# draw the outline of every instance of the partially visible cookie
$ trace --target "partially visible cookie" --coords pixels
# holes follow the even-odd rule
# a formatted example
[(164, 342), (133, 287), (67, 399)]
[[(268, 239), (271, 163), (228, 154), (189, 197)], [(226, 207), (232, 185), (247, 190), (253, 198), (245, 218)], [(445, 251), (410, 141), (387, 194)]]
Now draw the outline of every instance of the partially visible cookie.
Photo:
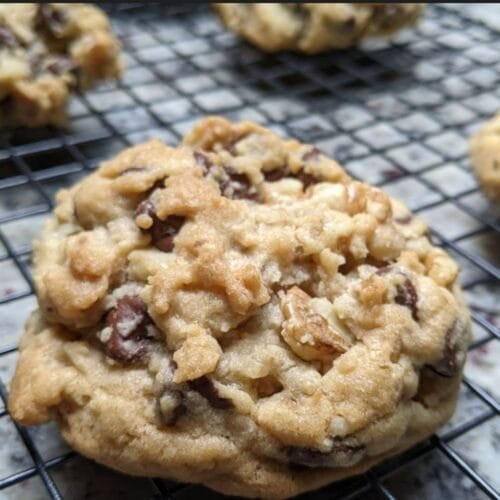
[(470, 143), (470, 154), (471, 162), (477, 177), (485, 194), (493, 200), (500, 201), (500, 113), (484, 124), (478, 133), (471, 138)]
[(423, 9), (423, 4), (397, 4), (393, 3), (381, 4), (330, 3), (217, 3), (215, 7), (226, 26), (233, 31), (267, 52), (290, 50), (314, 54), (332, 49), (342, 49), (354, 45), (367, 36), (390, 35), (402, 28), (414, 24)]
[(70, 89), (77, 87), (84, 89), (105, 78), (119, 76), (123, 70), (119, 42), (111, 33), (108, 19), (100, 9), (89, 4), (58, 4), (42, 3), (12, 4), (2, 3), (0, 7), (0, 126), (35, 126), (64, 123), (66, 115), (66, 104)]
[(198, 482), (225, 493), (257, 497), (288, 497), (360, 472), (425, 438), (450, 417), (455, 407), (471, 324), (458, 283), (458, 267), (448, 255), (429, 241), (426, 224), (377, 188), (352, 180), (335, 161), (313, 146), (279, 138), (274, 132), (249, 122), (233, 124), (219, 117), (202, 120), (176, 149), (155, 140), (124, 150), (75, 186), (58, 194), (56, 211), (34, 247), (34, 272), (40, 308), (27, 323), (9, 401), (11, 417), (26, 425), (56, 419), (66, 440), (82, 453), (106, 465), (131, 474), (168, 477), (187, 482)]

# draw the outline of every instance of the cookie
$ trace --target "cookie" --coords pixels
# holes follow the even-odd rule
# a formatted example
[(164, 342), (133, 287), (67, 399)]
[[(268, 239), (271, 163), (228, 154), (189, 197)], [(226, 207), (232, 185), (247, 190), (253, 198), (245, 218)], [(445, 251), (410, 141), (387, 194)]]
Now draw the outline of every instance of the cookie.
[(120, 76), (122, 69), (119, 42), (111, 33), (107, 17), (100, 9), (88, 4), (0, 4), (0, 126), (38, 126), (48, 124), (62, 124), (66, 116), (66, 105), (70, 89), (77, 87), (81, 89), (88, 88), (102, 79)]
[(423, 4), (369, 4), (337, 3), (333, 4), (307, 3), (286, 4), (270, 3), (263, 4), (255, 3), (219, 3), (214, 6), (225, 25), (234, 32), (265, 51), (270, 52), (289, 50), (312, 54), (335, 49), (343, 49), (354, 45), (367, 36), (389, 36), (402, 28), (414, 24), (423, 10)]
[(471, 138), (470, 143), (470, 157), (473, 168), (483, 190), (486, 195), (495, 201), (500, 201), (500, 113), (483, 125), (478, 133)]
[(40, 307), (26, 324), (8, 407), (14, 420), (29, 425), (56, 419), (66, 440), (79, 452), (122, 472), (202, 483), (221, 492), (253, 497), (288, 497), (362, 471), (425, 438), (448, 419), (454, 410), (471, 326), (457, 280), (458, 266), (442, 249), (434, 247), (428, 237), (426, 224), (377, 188), (352, 180), (338, 164), (314, 147), (278, 137), (274, 132), (249, 122), (234, 124), (214, 116), (200, 122), (176, 149), (156, 140), (126, 149), (75, 186), (58, 194), (54, 218), (48, 221), (34, 248), (34, 273)]

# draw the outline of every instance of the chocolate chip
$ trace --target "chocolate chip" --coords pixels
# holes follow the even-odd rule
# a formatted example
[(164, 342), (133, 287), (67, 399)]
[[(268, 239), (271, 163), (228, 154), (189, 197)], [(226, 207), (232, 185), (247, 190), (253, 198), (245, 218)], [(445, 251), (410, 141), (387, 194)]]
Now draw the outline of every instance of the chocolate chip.
[(52, 73), (57, 75), (65, 73), (70, 73), (74, 71), (77, 67), (76, 63), (70, 57), (64, 56), (58, 56), (57, 58), (53, 59), (47, 63), (45, 65), (44, 69)]
[(453, 377), (457, 372), (459, 367), (458, 356), (458, 344), (457, 346), (458, 336), (462, 333), (460, 329), (464, 328), (461, 322), (455, 320), (453, 324), (446, 333), (442, 359), (434, 365), (429, 366), (433, 371), (442, 376), (447, 377)]
[(225, 167), (224, 169), (227, 176), (228, 177), (219, 183), (220, 189), (223, 196), (233, 199), (245, 199), (252, 200), (256, 199), (257, 195), (256, 191), (246, 174), (236, 172), (230, 167)]
[(415, 288), (411, 281), (407, 277), (403, 284), (397, 286), (397, 293), (395, 298), (395, 302), (400, 305), (405, 306), (409, 308), (415, 321), (418, 321), (418, 311), (417, 306), (418, 296)]
[(202, 169), (204, 175), (207, 175), (210, 171), (213, 166), (212, 162), (211, 162), (207, 156), (200, 152), (194, 150), (193, 154), (196, 162)]
[(206, 376), (202, 376), (202, 377), (188, 382), (190, 388), (197, 392), (209, 402), (211, 406), (217, 409), (230, 409), (234, 408), (234, 404), (230, 399), (220, 396), (216, 388), (211, 379), (207, 378)]
[(18, 42), (12, 30), (4, 24), (0, 24), (0, 47), (14, 48), (18, 46)]
[(46, 29), (52, 34), (57, 36), (61, 31), (64, 27), (68, 20), (66, 13), (63, 10), (55, 8), (51, 4), (47, 3), (40, 3), (38, 7), (37, 18), (37, 23), (41, 26)]
[(174, 239), (178, 232), (179, 232), (185, 221), (185, 217), (172, 215), (164, 221), (157, 220), (153, 225), (151, 229), (151, 235), (153, 244), (160, 250), (167, 252), (171, 252), (174, 247)]
[(323, 153), (316, 147), (313, 147), (303, 155), (302, 159), (304, 162), (317, 161)]
[(413, 218), (414, 217), (410, 214), (408, 214), (408, 215), (400, 217), (396, 217), (394, 220), (399, 224), (406, 225), (410, 224)]
[(149, 351), (151, 346), (152, 338), (148, 333), (148, 326), (152, 324), (145, 305), (140, 297), (127, 295), (118, 300), (116, 306), (110, 310), (106, 317), (106, 326), (111, 328), (111, 335), (109, 339), (106, 343), (105, 351), (108, 356), (119, 361), (128, 362), (139, 360), (145, 356)]
[(392, 266), (385, 266), (380, 268), (374, 273), (379, 276), (383, 276), (386, 275), (392, 271)]
[(366, 450), (365, 445), (349, 444), (340, 439), (334, 439), (332, 450), (326, 453), (315, 449), (302, 447), (288, 447), (285, 451), (288, 458), (291, 463), (314, 468), (319, 467), (346, 466), (356, 463), (362, 456)]
[(300, 170), (296, 175), (295, 173), (295, 177), (301, 181), (303, 185), (303, 190), (305, 191), (308, 187), (321, 181), (321, 179), (320, 179), (315, 176), (311, 174), (306, 173), (304, 170)]
[(148, 199), (146, 199), (139, 204), (135, 213), (136, 217), (140, 215), (147, 215), (152, 218), (153, 222), (151, 227), (143, 231), (148, 233), (151, 237), (153, 245), (160, 250), (167, 252), (171, 252), (174, 247), (174, 239), (185, 222), (185, 217), (182, 216), (170, 215), (163, 221), (156, 216), (154, 204)]
[(280, 167), (282, 168), (277, 168), (273, 170), (263, 172), (264, 177), (266, 182), (276, 182), (280, 180), (286, 176), (289, 175), (286, 167)]
[(148, 199), (146, 199), (141, 202), (136, 209), (135, 214), (136, 217), (140, 215), (147, 215), (152, 218), (156, 217), (154, 210), (155, 210), (154, 204)]
[(292, 177), (296, 178), (302, 182), (304, 191), (310, 186), (317, 183), (321, 180), (313, 175), (307, 173), (302, 170), (293, 175), (286, 166), (272, 170), (263, 172), (264, 177), (267, 182), (276, 182), (286, 177)]

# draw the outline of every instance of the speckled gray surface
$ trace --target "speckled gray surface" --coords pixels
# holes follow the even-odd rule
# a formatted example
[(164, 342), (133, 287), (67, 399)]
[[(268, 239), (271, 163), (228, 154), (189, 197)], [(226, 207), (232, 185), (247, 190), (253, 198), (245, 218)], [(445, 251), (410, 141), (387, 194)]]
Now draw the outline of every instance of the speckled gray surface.
[[(376, 40), (357, 50), (308, 58), (295, 55), (265, 56), (224, 31), (207, 9), (184, 8), (184, 14), (174, 17), (157, 16), (150, 6), (112, 16), (124, 43), (128, 68), (121, 85), (111, 83), (70, 101), (71, 120), (64, 131), (21, 131), (0, 138), (0, 379), (8, 387), (17, 357), (16, 344), (22, 332), (23, 323), (36, 302), (24, 275), (30, 271), (30, 242), (39, 230), (57, 190), (78, 180), (103, 159), (130, 145), (157, 136), (172, 145), (201, 115), (218, 112), (232, 119), (249, 119), (263, 123), (282, 133), (313, 143), (343, 163), (352, 175), (377, 185), (401, 199), (427, 219), (439, 243), (443, 239), (454, 247), (448, 249), (461, 266), (466, 298), (475, 315), (474, 343), (464, 371), (470, 386), (463, 384), (456, 414), (437, 434), (490, 484), (499, 491), (500, 436), (498, 406), (500, 398), (500, 343), (490, 331), (500, 325), (500, 285), (492, 280), (486, 269), (498, 272), (500, 261), (500, 206), (493, 206), (478, 190), (467, 159), (467, 137), (500, 106), (500, 40), (500, 6), (471, 4), (429, 8), (418, 28), (401, 33), (391, 42)], [(29, 429), (29, 434), (43, 461), (49, 461), (48, 475), (64, 499), (129, 499), (160, 498), (152, 481), (122, 476), (69, 452), (54, 423)], [(390, 493), (400, 499), (488, 499), (483, 490), (440, 450), (433, 448), (380, 479)], [(8, 477), (13, 485), (0, 491), (0, 500), (46, 499), (51, 497), (33, 467), (33, 460), (8, 416), (3, 413), (0, 419), (0, 482)], [(181, 490), (167, 481), (163, 486), (176, 498), (221, 498), (197, 486)], [(363, 478), (303, 498), (341, 498), (344, 491), (354, 491)], [(375, 498), (374, 490), (362, 490), (354, 498)], [(27, 471), (28, 477), (18, 482), (15, 475)], [(462, 16), (472, 16), (477, 22), (467, 23)], [(487, 402), (476, 391), (486, 390)]]

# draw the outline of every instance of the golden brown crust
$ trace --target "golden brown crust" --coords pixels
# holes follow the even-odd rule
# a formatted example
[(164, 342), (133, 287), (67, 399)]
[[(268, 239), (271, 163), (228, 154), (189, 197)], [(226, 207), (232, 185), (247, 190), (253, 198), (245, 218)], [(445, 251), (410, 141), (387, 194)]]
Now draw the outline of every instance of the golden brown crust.
[(433, 247), (426, 235), (427, 225), (381, 191), (350, 179), (338, 164), (313, 147), (279, 137), (271, 131), (248, 122), (234, 124), (214, 116), (200, 122), (177, 149), (154, 141), (127, 149), (72, 188), (58, 194), (54, 219), (48, 222), (34, 249), (35, 275), (40, 309), (28, 323), (8, 405), (14, 419), (29, 425), (56, 418), (66, 439), (79, 451), (107, 465), (132, 474), (160, 476), (201, 483), (227, 493), (263, 497), (288, 497), (361, 471), (432, 433), (452, 415), (471, 327), (457, 281), (458, 267), (443, 250)]

